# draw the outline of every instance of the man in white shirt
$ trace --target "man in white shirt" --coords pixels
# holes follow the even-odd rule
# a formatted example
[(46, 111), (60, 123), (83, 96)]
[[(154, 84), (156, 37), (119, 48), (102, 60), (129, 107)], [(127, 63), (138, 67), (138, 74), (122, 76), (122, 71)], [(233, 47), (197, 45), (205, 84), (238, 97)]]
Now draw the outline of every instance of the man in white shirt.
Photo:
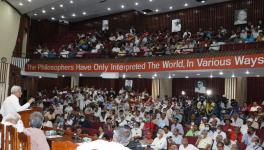
[(243, 125), (243, 121), (240, 117), (239, 119), (239, 115), (236, 113), (232, 115), (234, 116), (231, 118), (232, 122), (232, 124), (230, 125), (237, 127), (241, 127)]
[(182, 144), (179, 146), (179, 150), (200, 150), (197, 148), (193, 145), (188, 143), (188, 139), (187, 138), (183, 138), (182, 140)]
[(208, 131), (207, 130), (203, 130), (202, 133), (202, 134), (198, 139), (196, 143), (197, 147), (201, 149), (209, 149), (213, 143), (212, 137), (211, 139), (208, 135)]
[(167, 149), (167, 140), (165, 135), (163, 134), (165, 134), (164, 130), (160, 129), (159, 128), (157, 135), (157, 136), (154, 140), (151, 145), (151, 147), (155, 150)]
[(168, 118), (167, 118), (165, 113), (164, 113), (160, 116), (162, 117), (158, 120), (157, 125), (159, 128), (164, 128), (165, 126), (169, 126), (169, 122)]
[(30, 104), (35, 101), (34, 98), (29, 99), (27, 103), (22, 106), (19, 103), (19, 99), (22, 95), (21, 87), (19, 86), (13, 86), (11, 89), (11, 95), (5, 99), (3, 103), (2, 104), (1, 109), (1, 113), (3, 118), (7, 116), (9, 114), (16, 116), (21, 116), (17, 113), (24, 110), (25, 110), (30, 107)]
[(140, 127), (140, 123), (138, 122), (137, 121), (134, 125), (134, 129), (133, 127), (131, 131), (132, 135), (132, 138), (137, 139), (143, 138), (142, 137), (142, 131)]

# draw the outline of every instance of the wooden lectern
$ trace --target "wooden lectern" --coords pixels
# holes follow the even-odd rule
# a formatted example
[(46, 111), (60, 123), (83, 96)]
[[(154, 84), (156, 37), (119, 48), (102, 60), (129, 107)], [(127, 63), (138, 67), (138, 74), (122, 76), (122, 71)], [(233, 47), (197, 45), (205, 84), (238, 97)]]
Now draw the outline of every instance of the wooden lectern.
[(21, 117), (21, 119), (23, 123), (25, 128), (28, 128), (29, 126), (29, 116), (34, 112), (42, 112), (42, 109), (39, 107), (33, 107), (30, 109), (18, 112)]

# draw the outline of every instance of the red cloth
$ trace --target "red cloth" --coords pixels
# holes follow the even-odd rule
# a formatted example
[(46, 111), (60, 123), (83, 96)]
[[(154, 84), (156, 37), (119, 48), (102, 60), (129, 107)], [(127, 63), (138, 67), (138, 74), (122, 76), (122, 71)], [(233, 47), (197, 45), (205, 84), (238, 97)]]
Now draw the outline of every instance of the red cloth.
[(240, 144), (242, 141), (242, 137), (244, 136), (240, 133), (237, 135), (236, 133), (232, 131), (230, 134), (230, 139), (231, 141), (235, 141), (236, 139)]

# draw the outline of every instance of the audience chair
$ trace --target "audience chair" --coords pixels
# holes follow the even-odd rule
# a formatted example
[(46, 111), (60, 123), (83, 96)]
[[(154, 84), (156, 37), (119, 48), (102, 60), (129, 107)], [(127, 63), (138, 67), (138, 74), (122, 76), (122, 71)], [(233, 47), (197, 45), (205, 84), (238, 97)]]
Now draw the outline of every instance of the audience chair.
[(31, 148), (30, 139), (31, 141), (30, 136), (28, 136), (24, 133), (18, 133), (17, 136), (17, 150), (30, 150)]
[(1, 140), (1, 149), (4, 149), (4, 145), (5, 143), (4, 144), (5, 140), (4, 142), (5, 136), (4, 138), (5, 126), (2, 124), (0, 124)]
[(17, 145), (17, 132), (16, 128), (15, 128), (12, 126), (6, 126), (5, 141), (5, 150), (9, 150), (9, 149), (13, 150), (17, 150), (16, 147), (17, 149), (16, 143)]

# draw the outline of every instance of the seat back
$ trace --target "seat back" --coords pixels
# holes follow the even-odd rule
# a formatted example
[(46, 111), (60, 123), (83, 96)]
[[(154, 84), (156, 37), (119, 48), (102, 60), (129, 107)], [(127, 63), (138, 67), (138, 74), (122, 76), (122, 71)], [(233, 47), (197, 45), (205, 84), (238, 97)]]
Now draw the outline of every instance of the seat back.
[(1, 148), (4, 149), (4, 144), (5, 140), (4, 142), (5, 136), (4, 138), (5, 126), (2, 124), (0, 124), (0, 128), (1, 136), (0, 134), (1, 138)]
[(17, 147), (17, 132), (16, 128), (15, 128), (12, 126), (6, 126), (5, 141), (5, 150), (10, 150), (8, 149), (14, 150), (18, 150), (16, 149)]
[(76, 150), (77, 146), (76, 144), (70, 141), (52, 141), (52, 144), (51, 149), (54, 150)]
[(30, 136), (28, 136), (24, 133), (18, 133), (17, 136), (17, 150), (30, 150), (31, 148), (30, 140)]

